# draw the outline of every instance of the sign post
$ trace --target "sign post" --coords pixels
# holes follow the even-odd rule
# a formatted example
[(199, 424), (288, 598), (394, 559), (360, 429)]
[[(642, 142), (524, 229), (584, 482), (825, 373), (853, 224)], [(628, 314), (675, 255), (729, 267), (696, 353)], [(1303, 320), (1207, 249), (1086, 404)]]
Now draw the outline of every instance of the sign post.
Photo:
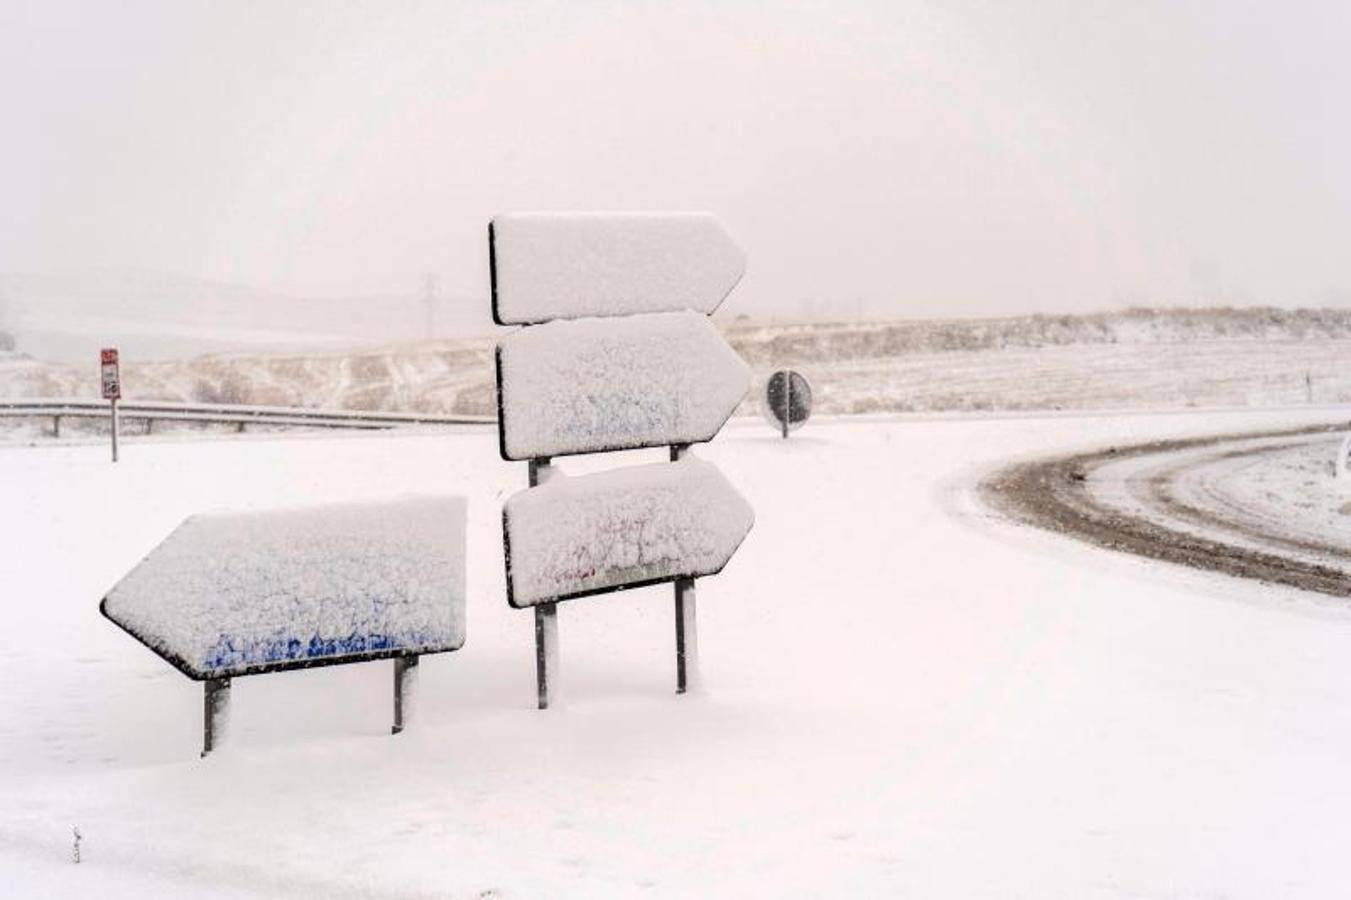
[[(529, 461), (529, 488), (509, 498), (502, 511), (508, 605), (534, 608), (539, 709), (548, 708), (557, 667), (557, 605), (564, 600), (672, 581), (675, 605), (677, 693), (698, 684), (694, 578), (715, 574), (728, 562), (753, 524), (753, 510), (716, 468), (689, 453), (690, 444), (713, 439), (749, 389), (749, 369), (708, 319), (744, 273), (744, 257), (712, 215), (655, 214), (523, 214), (497, 217), (488, 225), (494, 320), (503, 325), (527, 325), (500, 341), (496, 354), (499, 448), (503, 460)], [(668, 446), (670, 462), (570, 477), (550, 466), (552, 457)]]
[(103, 348), (100, 353), (101, 363), (101, 377), (102, 397), (110, 401), (111, 437), (111, 446), (112, 460), (115, 464), (118, 460), (119, 420), (118, 409), (118, 402), (121, 397), (121, 389), (119, 355), (117, 348)]

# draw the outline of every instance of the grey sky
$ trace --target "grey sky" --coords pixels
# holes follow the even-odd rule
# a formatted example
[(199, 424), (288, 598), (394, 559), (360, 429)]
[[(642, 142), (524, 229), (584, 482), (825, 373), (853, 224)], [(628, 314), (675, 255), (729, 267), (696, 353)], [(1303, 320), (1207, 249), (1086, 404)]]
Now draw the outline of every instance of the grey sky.
[(1345, 3), (1145, 2), (624, 3), (34, 2), (0, 0), (0, 271), (135, 267), (315, 296), (416, 291), (421, 271), (435, 271), (446, 294), (486, 294), (485, 224), (494, 212), (524, 209), (706, 209), (718, 213), (748, 252), (751, 270), (733, 302), (739, 310), (906, 316), (1096, 309), (1130, 304), (1228, 302), (1351, 306), (1351, 123), (1344, 108), (1351, 80), (1351, 5)]

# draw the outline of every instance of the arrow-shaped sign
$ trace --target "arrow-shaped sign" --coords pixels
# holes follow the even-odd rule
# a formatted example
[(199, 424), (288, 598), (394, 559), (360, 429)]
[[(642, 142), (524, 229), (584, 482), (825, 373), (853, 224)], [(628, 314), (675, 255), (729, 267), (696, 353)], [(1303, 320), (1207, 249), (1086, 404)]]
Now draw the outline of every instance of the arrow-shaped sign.
[(690, 309), (710, 315), (744, 275), (746, 258), (714, 215), (696, 213), (524, 213), (498, 216), (489, 225), (494, 320), (500, 324), (535, 324), (558, 318), (622, 315)]
[(717, 434), (749, 389), (749, 368), (704, 315), (686, 311), (618, 318), (558, 321), (517, 331), (502, 341), (497, 352), (500, 451), (504, 459), (513, 460), (708, 441)]
[(678, 462), (653, 464), (575, 477), (553, 473), (543, 485), (514, 494), (504, 506), (508, 600), (513, 607), (522, 608), (602, 592), (714, 574), (723, 568), (749, 531), (755, 517), (748, 503), (712, 464), (688, 456)]
[(190, 678), (200, 680), (458, 649), (465, 640), (465, 500), (447, 497), (332, 505), (305, 509), (199, 515), (188, 518), (110, 591), (100, 606), (104, 614)]

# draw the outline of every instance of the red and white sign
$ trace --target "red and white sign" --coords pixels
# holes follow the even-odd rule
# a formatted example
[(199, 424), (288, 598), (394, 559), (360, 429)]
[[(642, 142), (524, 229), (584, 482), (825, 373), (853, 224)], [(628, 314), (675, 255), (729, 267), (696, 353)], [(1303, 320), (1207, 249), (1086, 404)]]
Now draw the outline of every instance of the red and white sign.
[(103, 348), (101, 352), (101, 371), (102, 393), (103, 398), (110, 400), (120, 399), (121, 391), (120, 372), (118, 350), (114, 348)]

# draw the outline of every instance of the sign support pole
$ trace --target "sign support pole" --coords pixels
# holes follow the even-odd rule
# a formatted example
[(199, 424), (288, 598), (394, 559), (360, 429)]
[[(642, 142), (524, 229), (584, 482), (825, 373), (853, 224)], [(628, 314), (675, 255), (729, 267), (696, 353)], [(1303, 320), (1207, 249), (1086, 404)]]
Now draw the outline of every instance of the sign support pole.
[[(673, 585), (675, 606), (677, 694), (685, 693), (692, 687), (697, 687), (698, 677), (698, 661), (695, 578), (677, 578)], [(679, 444), (670, 446), (670, 460), (675, 463), (689, 454), (689, 444)]]
[(404, 729), (406, 720), (411, 719), (411, 704), (407, 701), (416, 690), (417, 670), (420, 658), (416, 655), (396, 657), (393, 662), (393, 703), (394, 719), (390, 734), (400, 734)]
[[(558, 645), (557, 626), (557, 603), (545, 603), (534, 606), (538, 709), (543, 710), (550, 707), (550, 672), (557, 668)], [(528, 464), (529, 487), (537, 487), (550, 471), (550, 461), (548, 457), (530, 459)]]
[(550, 707), (550, 671), (557, 667), (557, 603), (544, 603), (535, 606), (535, 627), (538, 707), (541, 711)]
[(204, 737), (201, 757), (205, 757), (223, 741), (230, 696), (230, 678), (206, 679), (204, 683)]
[(119, 422), (118, 402), (118, 398), (115, 397), (110, 400), (111, 406), (111, 448), (112, 460), (115, 464), (118, 460)]
[(789, 438), (789, 430), (791, 418), (791, 404), (792, 396), (791, 391), (792, 379), (791, 372), (786, 372), (784, 380), (784, 415), (781, 424), (781, 432), (783, 440)]

